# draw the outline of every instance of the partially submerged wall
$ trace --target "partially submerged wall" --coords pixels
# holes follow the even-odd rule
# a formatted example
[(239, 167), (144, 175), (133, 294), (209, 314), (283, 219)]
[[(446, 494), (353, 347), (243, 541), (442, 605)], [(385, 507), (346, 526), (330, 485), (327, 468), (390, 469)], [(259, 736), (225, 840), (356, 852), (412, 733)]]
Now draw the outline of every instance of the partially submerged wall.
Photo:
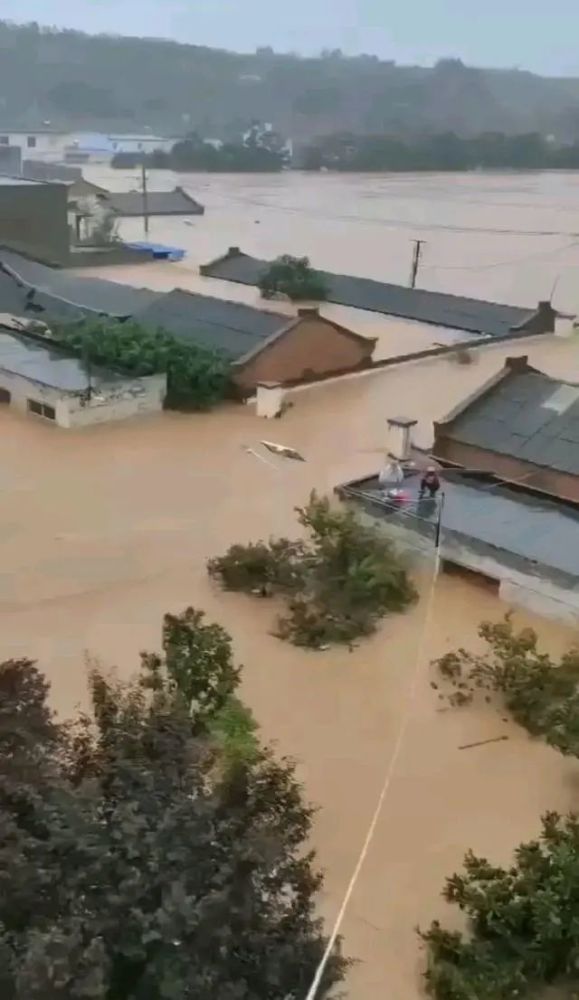
[(64, 426), (73, 428), (120, 420), (140, 415), (162, 411), (166, 390), (166, 375), (160, 374), (133, 379), (129, 378), (117, 386), (99, 389), (92, 394), (90, 400), (77, 396), (69, 396), (66, 401), (66, 413)]
[[(498, 596), (508, 605), (524, 608), (536, 614), (574, 626), (579, 626), (579, 579), (535, 564), (530, 561), (503, 550), (492, 550), (491, 547), (464, 537), (455, 532), (441, 529), (439, 562), (447, 562), (498, 583)], [(412, 527), (413, 519), (406, 516), (394, 516), (386, 518), (372, 512), (372, 503), (348, 500), (342, 493), (343, 497), (363, 520), (384, 531), (399, 547), (411, 563), (422, 562), (426, 557), (434, 561), (436, 556), (435, 526), (429, 524), (424, 532)]]
[(0, 183), (0, 245), (54, 265), (59, 265), (67, 262), (69, 251), (69, 236), (67, 214), (67, 188), (60, 184), (8, 184)]
[(51, 408), (55, 415), (30, 413), (64, 428), (77, 428), (125, 419), (162, 410), (166, 393), (166, 376), (162, 374), (127, 380), (111, 387), (94, 390), (91, 395), (68, 393), (12, 373), (0, 368), (0, 405), (8, 405), (30, 414), (29, 401)]

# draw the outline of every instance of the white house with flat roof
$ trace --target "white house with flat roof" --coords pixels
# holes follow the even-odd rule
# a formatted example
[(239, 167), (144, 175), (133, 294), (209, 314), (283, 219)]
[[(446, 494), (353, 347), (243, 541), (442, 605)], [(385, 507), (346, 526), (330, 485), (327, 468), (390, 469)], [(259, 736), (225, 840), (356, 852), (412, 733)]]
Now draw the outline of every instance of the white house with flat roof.
[(157, 412), (162, 409), (166, 391), (166, 375), (160, 374), (143, 377), (129, 377), (99, 368), (89, 367), (82, 361), (50, 342), (24, 332), (22, 321), (13, 317), (0, 317), (0, 407), (8, 405), (41, 419), (50, 421), (63, 428), (75, 428)]
[(19, 147), (22, 153), (22, 158), (42, 160), (49, 162), (59, 162), (64, 160), (65, 150), (70, 143), (70, 133), (53, 129), (48, 127), (35, 130), (3, 130), (0, 126), (0, 147)]

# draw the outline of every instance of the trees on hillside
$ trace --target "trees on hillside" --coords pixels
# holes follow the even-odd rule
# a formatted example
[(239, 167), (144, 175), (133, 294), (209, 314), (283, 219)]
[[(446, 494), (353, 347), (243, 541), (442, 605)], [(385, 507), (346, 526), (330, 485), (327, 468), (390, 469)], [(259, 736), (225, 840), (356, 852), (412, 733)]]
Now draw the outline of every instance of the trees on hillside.
[[(217, 144), (205, 141), (196, 133), (191, 133), (184, 139), (176, 143), (169, 152), (158, 150), (144, 156), (145, 163), (152, 169), (168, 169), (178, 172), (200, 171), (205, 172), (279, 172), (288, 164), (288, 155), (282, 140), (277, 133), (261, 133), (258, 126), (254, 126), (243, 139)], [(144, 159), (136, 154), (118, 153), (113, 157), (112, 166), (121, 169), (129, 168)]]
[(4, 118), (14, 126), (33, 127), (48, 118), (57, 126), (135, 133), (149, 127), (154, 135), (176, 134), (195, 126), (206, 135), (235, 141), (256, 115), (298, 141), (346, 129), (360, 133), (414, 135), (427, 132), (471, 135), (490, 131), (553, 134), (565, 141), (578, 137), (574, 115), (579, 87), (574, 79), (544, 79), (525, 72), (486, 70), (465, 66), (456, 60), (445, 60), (433, 68), (402, 66), (366, 55), (353, 58), (330, 52), (311, 58), (262, 50), (253, 56), (164, 40), (83, 35), (79, 32), (0, 22), (0, 94), (4, 95)]
[(368, 134), (338, 133), (327, 135), (308, 145), (304, 150), (302, 166), (307, 170), (319, 170), (323, 168), (339, 171), (459, 171), (479, 169), (565, 169), (579, 166), (579, 145), (554, 145), (537, 133), (510, 135), (498, 132), (486, 133), (466, 137), (452, 132), (434, 133), (422, 132), (409, 136), (398, 130), (389, 134)]
[(122, 322), (107, 317), (70, 324), (51, 323), (52, 333), (55, 339), (91, 364), (104, 366), (134, 376), (143, 376), (159, 373), (167, 373), (167, 394), (166, 405), (173, 408), (207, 409), (224, 398), (229, 390), (229, 363), (223, 356), (217, 353), (177, 339), (164, 330), (151, 331), (132, 321)]
[[(90, 677), (91, 711), (68, 726), (54, 721), (47, 704), (47, 684), (29, 659), (0, 664), (0, 989), (5, 1000), (181, 1000), (212, 996), (225, 1000), (297, 1000), (305, 994), (326, 943), (312, 909), (321, 880), (306, 847), (312, 812), (304, 803), (290, 763), (277, 760), (255, 740), (243, 748), (226, 722), (235, 716), (237, 675), (227, 635), (190, 608), (182, 616), (166, 616), (162, 654), (144, 655), (141, 673), (132, 683), (120, 684), (93, 667)], [(347, 963), (335, 952), (328, 965), (321, 995), (327, 997), (343, 976)]]

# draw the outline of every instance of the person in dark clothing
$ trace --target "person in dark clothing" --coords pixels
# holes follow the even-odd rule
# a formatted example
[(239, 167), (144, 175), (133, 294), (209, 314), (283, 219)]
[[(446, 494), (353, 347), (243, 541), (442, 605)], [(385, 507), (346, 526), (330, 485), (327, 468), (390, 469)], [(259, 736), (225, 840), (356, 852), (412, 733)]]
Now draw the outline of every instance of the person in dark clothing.
[(425, 493), (429, 494), (430, 498), (434, 498), (440, 489), (440, 480), (437, 472), (435, 468), (431, 466), (426, 471), (421, 480), (420, 487), (420, 498), (424, 497)]

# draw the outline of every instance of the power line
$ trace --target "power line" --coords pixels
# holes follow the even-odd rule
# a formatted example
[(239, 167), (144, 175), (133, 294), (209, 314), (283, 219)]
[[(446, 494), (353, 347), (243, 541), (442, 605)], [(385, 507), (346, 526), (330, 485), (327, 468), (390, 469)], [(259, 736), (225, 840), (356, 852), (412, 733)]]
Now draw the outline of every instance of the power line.
[(484, 227), (451, 225), (440, 223), (419, 223), (406, 219), (372, 217), (341, 213), (337, 214), (320, 211), (312, 208), (274, 204), (267, 201), (236, 196), (229, 199), (240, 204), (247, 204), (272, 210), (278, 212), (303, 215), (336, 221), (350, 221), (364, 225), (378, 225), (386, 227), (415, 229), (467, 234), (480, 234), (545, 237), (554, 237), (558, 236), (574, 238), (579, 238), (579, 232), (575, 231), (547, 230), (527, 230)]
[(497, 267), (509, 266), (531, 260), (539, 260), (546, 259), (573, 248), (579, 246), (579, 242), (575, 241), (550, 251), (543, 251), (507, 261), (497, 261), (485, 264), (467, 265), (446, 265), (426, 264), (422, 265), (423, 270), (448, 270), (475, 271), (489, 269)]

